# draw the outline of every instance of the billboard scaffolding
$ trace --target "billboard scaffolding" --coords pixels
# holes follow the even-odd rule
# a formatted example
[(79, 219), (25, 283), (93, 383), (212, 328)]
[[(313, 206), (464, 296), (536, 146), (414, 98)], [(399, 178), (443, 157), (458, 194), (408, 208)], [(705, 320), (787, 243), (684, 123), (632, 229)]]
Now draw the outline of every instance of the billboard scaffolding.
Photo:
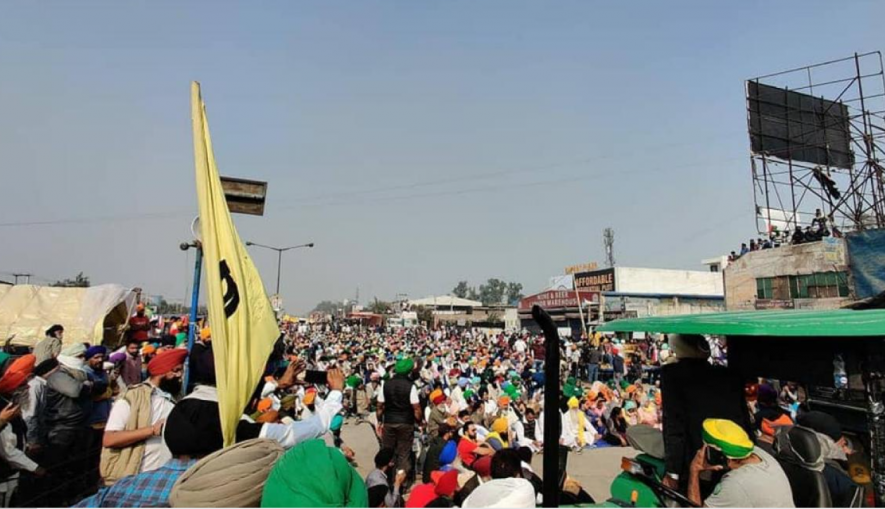
[(747, 118), (751, 149), (751, 163), (758, 232), (768, 234), (810, 225), (822, 215), (834, 233), (885, 227), (885, 196), (883, 162), (885, 154), (885, 77), (881, 52), (870, 52), (750, 79), (745, 83)]

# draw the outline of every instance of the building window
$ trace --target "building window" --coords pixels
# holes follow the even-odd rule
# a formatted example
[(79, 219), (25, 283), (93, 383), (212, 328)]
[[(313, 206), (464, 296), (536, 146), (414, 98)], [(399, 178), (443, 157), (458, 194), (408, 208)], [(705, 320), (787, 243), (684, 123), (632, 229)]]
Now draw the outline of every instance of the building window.
[(794, 276), (790, 276), (790, 285), (793, 298), (806, 298), (811, 299), (828, 298), (849, 297), (849, 292), (847, 281), (847, 273), (832, 271), (806, 275)]
[(846, 272), (831, 271), (797, 276), (784, 276), (768, 278), (757, 278), (757, 299), (775, 299), (779, 300), (798, 299), (812, 299), (849, 297), (849, 292)]
[(773, 291), (773, 284), (774, 278), (757, 278), (757, 299), (772, 299)]

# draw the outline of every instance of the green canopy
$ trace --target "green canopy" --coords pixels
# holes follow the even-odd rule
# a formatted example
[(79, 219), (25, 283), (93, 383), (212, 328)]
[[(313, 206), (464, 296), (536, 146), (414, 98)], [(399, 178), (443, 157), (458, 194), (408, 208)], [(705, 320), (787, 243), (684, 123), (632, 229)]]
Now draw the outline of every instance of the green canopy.
[(600, 325), (597, 330), (603, 332), (646, 332), (749, 336), (816, 337), (885, 337), (885, 310), (866, 310), (860, 311), (841, 309), (822, 311), (752, 311), (668, 316), (617, 320)]

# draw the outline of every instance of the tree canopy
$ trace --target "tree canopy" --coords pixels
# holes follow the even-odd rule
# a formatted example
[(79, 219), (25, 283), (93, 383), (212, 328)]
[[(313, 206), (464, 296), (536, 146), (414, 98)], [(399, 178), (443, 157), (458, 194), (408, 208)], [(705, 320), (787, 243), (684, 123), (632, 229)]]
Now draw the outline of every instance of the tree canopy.
[(496, 278), (489, 278), (487, 282), (479, 285), (478, 289), (474, 286), (470, 286), (467, 281), (459, 281), (452, 291), (452, 294), (460, 298), (464, 298), (481, 301), (485, 305), (499, 305), (503, 304), (514, 305), (523, 297), (522, 291), (523, 287), (521, 283), (513, 282), (506, 282)]
[(91, 284), (88, 276), (84, 276), (83, 272), (79, 272), (73, 279), (66, 279), (57, 281), (50, 286), (56, 287), (79, 288), (85, 288), (90, 287)]

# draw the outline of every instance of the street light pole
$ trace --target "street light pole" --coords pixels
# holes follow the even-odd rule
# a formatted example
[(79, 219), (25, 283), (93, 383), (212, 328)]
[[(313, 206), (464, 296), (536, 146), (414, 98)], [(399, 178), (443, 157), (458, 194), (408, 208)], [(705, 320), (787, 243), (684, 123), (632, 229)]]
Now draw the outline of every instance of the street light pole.
[(293, 249), (306, 248), (312, 248), (315, 246), (314, 242), (293, 246), (283, 248), (270, 246), (247, 241), (245, 246), (254, 246), (272, 250), (277, 252), (278, 256), (278, 268), (277, 272), (276, 295), (279, 295), (280, 290), (281, 272), (281, 261), (282, 253)]
[(277, 274), (276, 291), (276, 295), (279, 295), (280, 291), (281, 271), (281, 259), (283, 251), (282, 250), (278, 250), (278, 267)]

